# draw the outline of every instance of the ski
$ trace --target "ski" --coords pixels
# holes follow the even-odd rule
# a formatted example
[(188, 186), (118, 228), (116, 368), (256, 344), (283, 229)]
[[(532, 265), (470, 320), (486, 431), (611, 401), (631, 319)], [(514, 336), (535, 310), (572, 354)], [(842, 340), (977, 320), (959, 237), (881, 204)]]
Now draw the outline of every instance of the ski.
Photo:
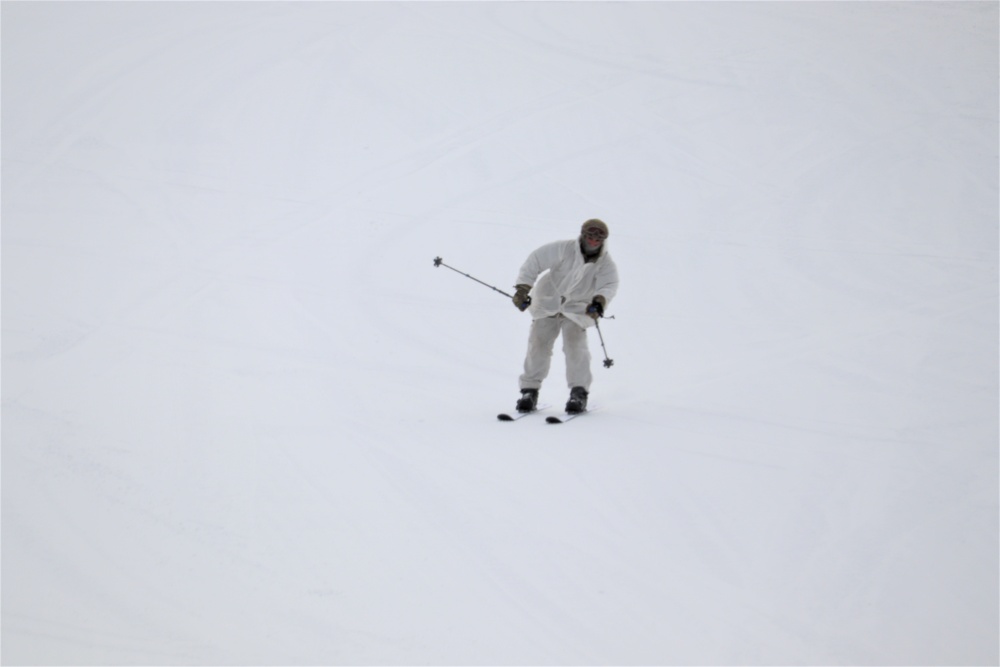
[(560, 415), (551, 415), (546, 417), (546, 423), (553, 424), (562, 424), (571, 421), (588, 413), (596, 409), (597, 408), (590, 408), (577, 413), (564, 413)]
[(507, 422), (516, 421), (528, 416), (538, 413), (550, 407), (549, 405), (541, 405), (536, 407), (536, 409), (530, 412), (523, 413), (519, 412), (507, 413), (501, 413), (497, 415), (497, 420)]

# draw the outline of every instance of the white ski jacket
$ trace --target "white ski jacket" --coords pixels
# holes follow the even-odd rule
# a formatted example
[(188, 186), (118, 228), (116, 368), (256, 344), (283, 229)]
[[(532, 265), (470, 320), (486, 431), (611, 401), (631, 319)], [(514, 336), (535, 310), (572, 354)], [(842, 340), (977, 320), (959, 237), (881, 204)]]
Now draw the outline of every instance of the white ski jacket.
[(520, 269), (516, 284), (533, 286), (531, 293), (532, 302), (529, 310), (534, 320), (561, 314), (583, 327), (593, 326), (594, 320), (584, 312), (596, 295), (602, 295), (609, 306), (617, 291), (619, 278), (616, 265), (609, 253), (605, 242), (596, 261), (586, 263), (578, 239), (548, 243), (533, 251)]

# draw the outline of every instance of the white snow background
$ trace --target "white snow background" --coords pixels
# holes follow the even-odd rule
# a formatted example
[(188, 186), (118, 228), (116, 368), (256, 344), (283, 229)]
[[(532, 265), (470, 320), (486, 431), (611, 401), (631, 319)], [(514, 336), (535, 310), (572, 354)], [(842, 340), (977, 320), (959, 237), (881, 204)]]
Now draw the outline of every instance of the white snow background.
[[(998, 3), (2, 3), (2, 655), (4, 664), (998, 664)], [(605, 370), (593, 330), (595, 412), (561, 427), (535, 417), (504, 425), (494, 415), (513, 406), (529, 322), (507, 299), (443, 267), (434, 257), (509, 292), (521, 262), (539, 244), (573, 236), (587, 217), (605, 218), (623, 283), (601, 328), (614, 366)], [(560, 348), (541, 398), (558, 409), (567, 398)]]

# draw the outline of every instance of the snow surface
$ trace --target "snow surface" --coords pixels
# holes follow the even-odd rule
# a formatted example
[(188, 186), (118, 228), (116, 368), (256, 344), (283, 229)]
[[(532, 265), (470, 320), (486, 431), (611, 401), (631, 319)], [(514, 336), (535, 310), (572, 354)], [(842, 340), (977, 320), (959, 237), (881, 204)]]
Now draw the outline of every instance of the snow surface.
[[(5, 664), (998, 664), (998, 3), (32, 3), (2, 3), (2, 657)], [(606, 219), (623, 286), (601, 329), (615, 367), (604, 370), (594, 334), (596, 412), (564, 426), (494, 420), (515, 401), (529, 320), (501, 296), (432, 262), (435, 257), (507, 291), (527, 253), (544, 242), (574, 236), (582, 220)], [(560, 406), (567, 394), (559, 352), (541, 399)]]

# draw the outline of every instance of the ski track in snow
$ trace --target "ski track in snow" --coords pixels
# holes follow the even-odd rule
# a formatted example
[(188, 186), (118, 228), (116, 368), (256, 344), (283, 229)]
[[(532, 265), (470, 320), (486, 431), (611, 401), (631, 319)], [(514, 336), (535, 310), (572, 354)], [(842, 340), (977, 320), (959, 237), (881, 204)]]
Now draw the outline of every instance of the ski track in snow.
[[(2, 662), (23, 664), (998, 664), (998, 19), (996, 3), (417, 3), (3, 3), (3, 510)], [(602, 329), (614, 367), (606, 370), (593, 336), (596, 413), (557, 428), (537, 416), (504, 425), (494, 415), (513, 407), (528, 323), (503, 297), (432, 263), (434, 256), (506, 291), (527, 253), (595, 216), (607, 219), (623, 285)], [(557, 413), (566, 396), (559, 348), (541, 398)]]

